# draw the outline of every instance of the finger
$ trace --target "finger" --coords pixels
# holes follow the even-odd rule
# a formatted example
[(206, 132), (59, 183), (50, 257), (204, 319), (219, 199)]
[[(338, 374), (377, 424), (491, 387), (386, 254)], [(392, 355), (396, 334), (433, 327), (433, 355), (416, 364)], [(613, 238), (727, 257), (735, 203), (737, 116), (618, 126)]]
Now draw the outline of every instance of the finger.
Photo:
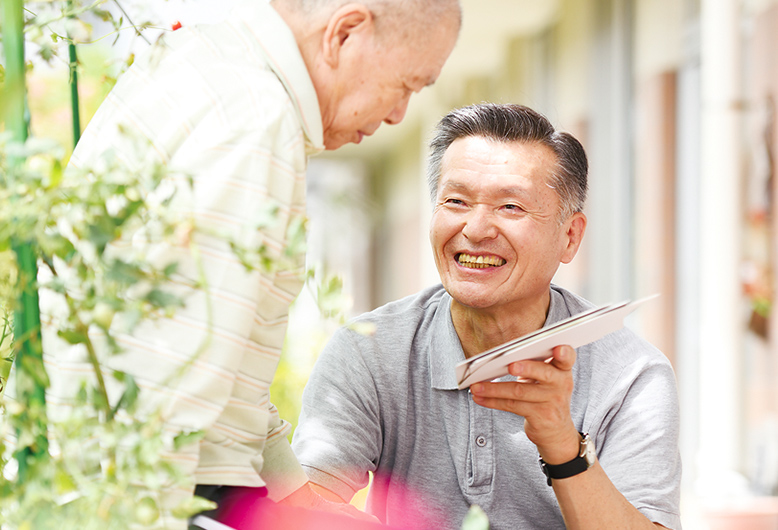
[(471, 393), (475, 398), (511, 401), (519, 401), (531, 403), (536, 403), (545, 402), (551, 400), (556, 391), (554, 387), (539, 384), (512, 382), (497, 382), (495, 383), (477, 383), (471, 387)]
[(561, 345), (556, 347), (552, 350), (553, 356), (550, 364), (561, 370), (566, 371), (572, 370), (572, 369), (577, 357), (577, 353), (574, 348), (568, 345)]
[(536, 422), (541, 427), (536, 427), (544, 430), (549, 428), (553, 429), (569, 420), (569, 408), (567, 408), (565, 403), (555, 402), (544, 402), (542, 401), (537, 403), (524, 400), (503, 399), (499, 398), (492, 398), (479, 395), (473, 395), (472, 398), (477, 405), (487, 408), (509, 412), (524, 417), (528, 422), (531, 418), (534, 426)]
[[(570, 370), (560, 369), (555, 363), (555, 359), (549, 362), (533, 361), (522, 361), (510, 364), (508, 368), (510, 374), (515, 376), (522, 380), (531, 380), (543, 383), (556, 383), (561, 377), (565, 377)], [(566, 352), (562, 366), (566, 367), (568, 363), (567, 353)]]
[(522, 416), (526, 416), (528, 412), (527, 408), (530, 404), (513, 400), (509, 400), (493, 398), (489, 398), (477, 395), (473, 395), (473, 400), (478, 405), (487, 408), (509, 412)]

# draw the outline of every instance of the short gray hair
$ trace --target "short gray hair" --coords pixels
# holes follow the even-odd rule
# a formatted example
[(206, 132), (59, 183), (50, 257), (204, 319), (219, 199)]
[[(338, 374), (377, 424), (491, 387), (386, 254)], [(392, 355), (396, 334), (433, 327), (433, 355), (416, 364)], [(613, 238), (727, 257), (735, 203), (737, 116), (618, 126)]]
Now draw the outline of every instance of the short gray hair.
[(444, 117), (435, 128), (435, 134), (430, 144), (427, 178), (433, 203), (436, 199), (443, 156), (451, 144), (459, 138), (477, 136), (501, 142), (535, 143), (546, 146), (556, 154), (557, 166), (551, 173), (548, 185), (557, 191), (561, 202), (560, 213), (562, 221), (574, 213), (582, 211), (586, 200), (588, 163), (585, 151), (580, 142), (569, 133), (557, 131), (545, 116), (523, 105), (482, 103), (454, 110)]
[(330, 15), (341, 6), (352, 3), (362, 4), (369, 9), (375, 18), (376, 24), (380, 32), (384, 34), (383, 28), (397, 29), (401, 31), (400, 37), (406, 40), (412, 37), (422, 38), (432, 32), (424, 31), (428, 26), (453, 16), (458, 28), (461, 27), (462, 14), (460, 0), (272, 0), (273, 3), (284, 3), (305, 16)]

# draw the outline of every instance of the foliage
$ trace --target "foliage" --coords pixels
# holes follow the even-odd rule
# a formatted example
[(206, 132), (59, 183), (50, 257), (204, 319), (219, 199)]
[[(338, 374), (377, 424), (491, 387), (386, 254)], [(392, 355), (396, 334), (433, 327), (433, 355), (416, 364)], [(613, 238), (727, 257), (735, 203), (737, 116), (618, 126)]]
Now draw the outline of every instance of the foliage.
[[(164, 434), (159, 412), (137, 412), (139, 388), (130, 376), (108, 370), (99, 363), (97, 340), (110, 353), (120, 352), (115, 333), (129, 332), (142, 320), (168, 317), (185, 302), (171, 287), (176, 271), (176, 263), (154, 263), (147, 254), (158, 244), (189, 246), (189, 234), (197, 229), (186, 219), (175, 217), (167, 207), (176, 192), (165, 184), (166, 167), (151, 161), (131, 172), (108, 154), (97, 168), (87, 171), (64, 171), (66, 150), (52, 140), (15, 137), (11, 116), (0, 138), (0, 313), (0, 384), (13, 383), (4, 396), (0, 446), (0, 523), (5, 528), (121, 528), (159, 523), (162, 488), (189, 480), (161, 455), (199, 440), (201, 433)], [(69, 413), (26, 398), (49, 384), (43, 365), (19, 353), (25, 347), (41, 350), (34, 331), (12, 334), (14, 315), (19, 321), (21, 291), (36, 291), (62, 303), (48, 323), (63, 341), (82, 348), (93, 366), (92, 377), (84, 380)], [(25, 38), (39, 59), (50, 62), (60, 60), (62, 44), (89, 39), (91, 28), (78, 17), (91, 13), (120, 27), (124, 23), (100, 8), (101, 2), (85, 5), (75, 0), (64, 2), (30, 2), (26, 4)], [(172, 515), (182, 519), (213, 504), (192, 497), (179, 505)], [(41, 274), (32, 273), (19, 258), (21, 248), (36, 257)], [(3, 94), (19, 93), (9, 70), (2, 68)], [(110, 400), (104, 377), (106, 373), (121, 384), (121, 392)], [(12, 97), (3, 97), (0, 109), (9, 116), (18, 108)], [(3, 46), (8, 49), (17, 35), (4, 23)], [(115, 249), (131, 233), (133, 245), (120, 253)], [(19, 356), (13, 381), (5, 381), (12, 361)], [(188, 287), (204, 288), (203, 282)]]
[(461, 528), (461, 530), (489, 530), (490, 526), (488, 519), (484, 511), (477, 505), (472, 505), (463, 521)]
[[(202, 432), (183, 432), (165, 436), (159, 412), (137, 411), (139, 390), (132, 377), (101, 365), (98, 351), (121, 352), (116, 334), (130, 332), (144, 320), (169, 317), (187, 301), (178, 294), (206, 288), (204, 279), (182, 285), (175, 262), (157, 263), (149, 257), (158, 245), (173, 245), (197, 255), (194, 233), (201, 231), (192, 219), (175, 215), (169, 206), (175, 195), (164, 165), (140, 156), (145, 165), (131, 171), (107, 152), (98, 166), (86, 171), (66, 169), (67, 150), (53, 140), (33, 137), (23, 142), (8, 132), (0, 133), (0, 276), (0, 369), (0, 386), (4, 391), (13, 357), (33, 336), (11, 334), (15, 312), (18, 317), (20, 294), (27, 287), (60, 304), (59, 310), (45, 315), (44, 326), (56, 330), (59, 339), (83, 351), (93, 366), (91, 376), (84, 379), (76, 401), (66, 415), (60, 407), (18, 399), (50, 384), (43, 367), (22, 356), (4, 400), (0, 439), (0, 525), (11, 528), (125, 528), (161, 524), (161, 489), (190, 480), (160, 455), (201, 439)], [(125, 13), (116, 20), (96, 2), (87, 5), (74, 1), (26, 2), (26, 40), (38, 59), (28, 62), (28, 74), (34, 62), (64, 62), (63, 44), (90, 41), (92, 28), (79, 17), (93, 16), (111, 22), (116, 31), (125, 25)], [(250, 248), (235, 240), (227, 242), (248, 270), (281, 268), (305, 248), (305, 223), (292, 225), (289, 245), (281, 259), (271, 258), (266, 247)], [(203, 499), (189, 498), (172, 515), (183, 518), (213, 505)], [(32, 275), (17, 261), (19, 242), (36, 257), (41, 271)], [(275, 222), (277, 208), (269, 204), (254, 229)], [(138, 153), (150, 150), (142, 139), (134, 139)], [(340, 284), (329, 282), (329, 301)], [(9, 111), (9, 98), (2, 98), (0, 111)], [(122, 383), (119, 394), (106, 380)], [(295, 379), (292, 386), (299, 394), (302, 384)]]
[[(198, 438), (186, 432), (175, 438), (163, 436), (159, 413), (136, 415), (138, 389), (131, 377), (121, 373), (110, 374), (123, 383), (123, 393), (111, 402), (96, 351), (96, 337), (114, 353), (121, 351), (114, 334), (131, 331), (140, 321), (168, 316), (185, 302), (169, 288), (176, 271), (175, 263), (156, 265), (147, 257), (150, 249), (166, 240), (181, 244), (181, 228), (187, 221), (173, 216), (167, 207), (175, 193), (163, 184), (166, 169), (154, 161), (134, 172), (107, 156), (98, 172), (62, 171), (62, 148), (34, 138), (22, 145), (8, 142), (8, 134), (0, 139), (0, 163), (4, 176), (0, 193), (0, 249), (7, 258), (11, 241), (24, 241), (36, 248), (41, 270), (35, 287), (43, 293), (57, 294), (65, 305), (53, 324), (61, 340), (83, 346), (94, 368), (94, 378), (83, 383), (72, 413), (56, 417), (42, 407), (6, 399), (3, 425), (4, 443), (0, 457), (4, 473), (0, 480), (0, 521), (13, 527), (125, 528), (134, 523), (149, 524), (158, 519), (161, 487), (185, 480), (175, 467), (161, 459), (162, 452)], [(33, 454), (40, 435), (48, 439), (49, 449), (40, 457), (27, 456), (25, 477), (16, 472), (19, 453)], [(32, 382), (16, 378), (13, 394), (20, 397), (30, 390), (25, 385), (48, 385), (46, 373), (38, 369)], [(23, 282), (17, 282), (17, 289), (4, 285), (3, 306), (11, 308)], [(132, 252), (112, 252), (112, 247), (130, 232), (133, 238)], [(195, 498), (179, 512), (184, 518), (203, 505)], [(4, 315), (3, 348), (8, 350), (8, 314)], [(15, 167), (7, 164), (9, 155), (26, 161)], [(21, 275), (11, 260), (10, 275), (18, 279)], [(25, 339), (17, 336), (14, 349)]]

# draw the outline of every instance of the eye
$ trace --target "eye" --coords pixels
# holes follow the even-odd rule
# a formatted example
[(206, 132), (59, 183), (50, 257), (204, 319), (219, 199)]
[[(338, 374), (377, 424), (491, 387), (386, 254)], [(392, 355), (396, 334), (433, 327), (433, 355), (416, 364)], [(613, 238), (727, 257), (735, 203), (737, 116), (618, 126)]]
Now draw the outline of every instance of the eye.
[(464, 205), (465, 203), (461, 199), (453, 198), (447, 198), (444, 200), (444, 204), (455, 205)]
[(511, 203), (503, 205), (498, 209), (504, 216), (512, 218), (518, 217), (522, 217), (526, 212), (525, 208), (517, 204)]

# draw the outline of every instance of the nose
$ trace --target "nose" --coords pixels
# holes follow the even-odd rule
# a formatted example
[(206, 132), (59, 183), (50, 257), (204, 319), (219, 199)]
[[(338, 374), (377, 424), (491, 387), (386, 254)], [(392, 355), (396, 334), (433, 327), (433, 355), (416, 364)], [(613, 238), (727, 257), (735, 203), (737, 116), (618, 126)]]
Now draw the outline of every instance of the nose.
[(488, 208), (484, 206), (479, 206), (472, 209), (469, 213), (465, 221), (465, 225), (462, 229), (462, 233), (470, 242), (478, 242), (496, 238), (498, 233), (498, 229), (494, 221), (494, 213)]
[(409, 93), (401, 100), (398, 103), (386, 117), (385, 116), (384, 122), (391, 125), (395, 124), (399, 124), (403, 119), (406, 113), (410, 98), (411, 94)]

